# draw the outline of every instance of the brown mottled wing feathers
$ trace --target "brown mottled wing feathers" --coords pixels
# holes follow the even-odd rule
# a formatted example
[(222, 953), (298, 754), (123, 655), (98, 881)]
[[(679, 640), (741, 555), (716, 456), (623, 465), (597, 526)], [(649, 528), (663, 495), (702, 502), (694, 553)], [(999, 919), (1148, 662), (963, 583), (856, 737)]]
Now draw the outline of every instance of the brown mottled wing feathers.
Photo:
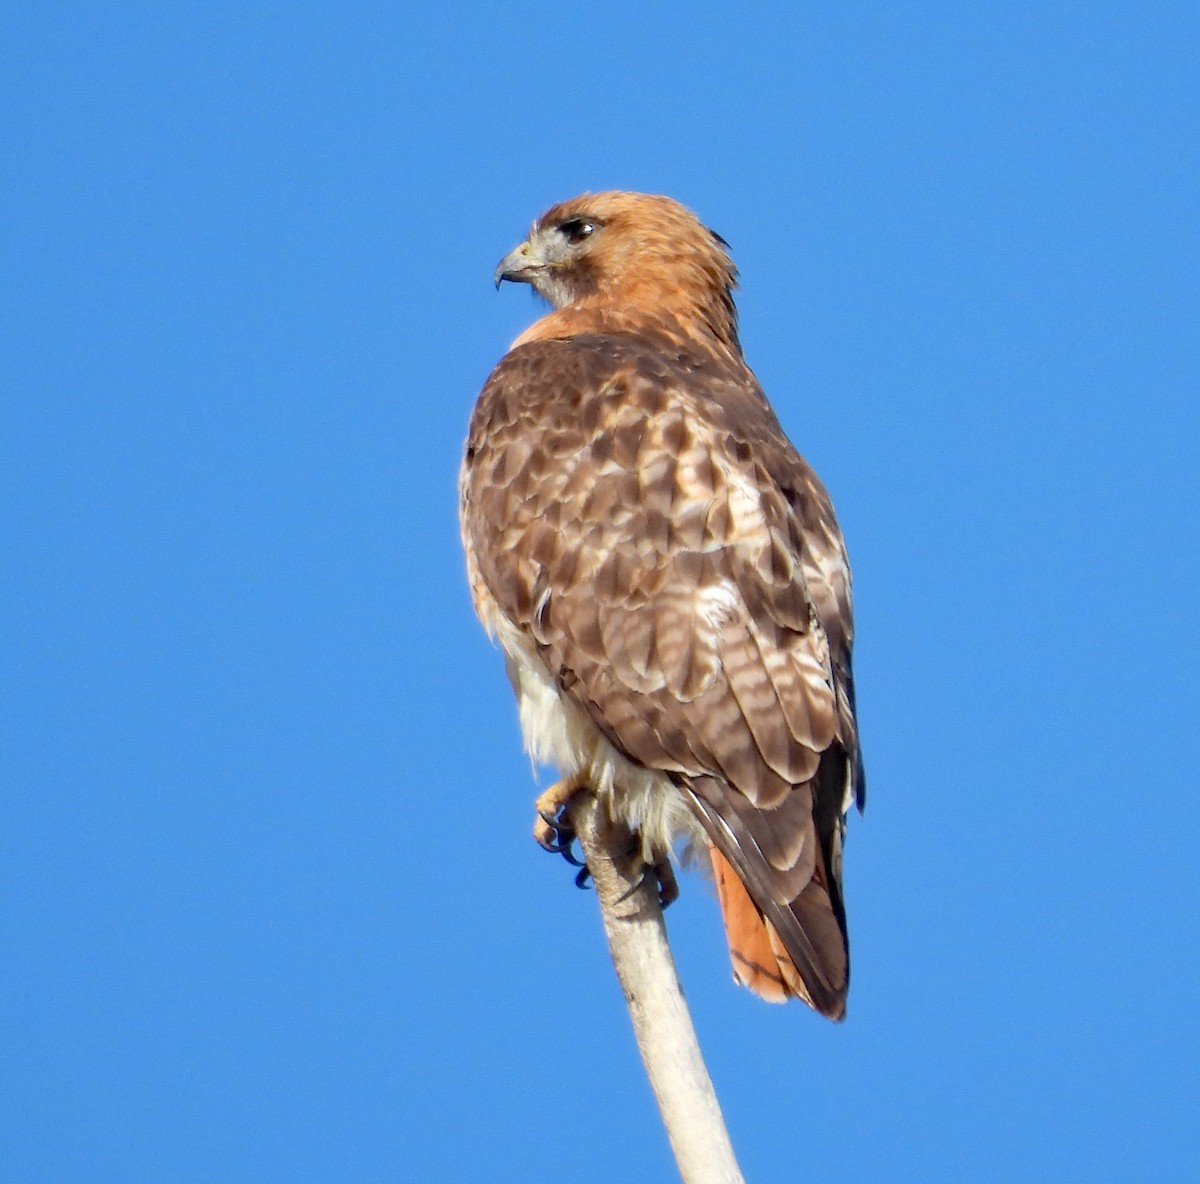
[(789, 444), (749, 370), (733, 359), (710, 356), (665, 338), (586, 334), (519, 346), (502, 361), (484, 389), (472, 422), (464, 476), (464, 525), (473, 571), (505, 616), (535, 637), (548, 671), (621, 751), (638, 763), (670, 774), (785, 946), (815, 1007), (839, 1015), (849, 973), (839, 886), (841, 821), (858, 766), (849, 667), (851, 632), (846, 556), (826, 493)]

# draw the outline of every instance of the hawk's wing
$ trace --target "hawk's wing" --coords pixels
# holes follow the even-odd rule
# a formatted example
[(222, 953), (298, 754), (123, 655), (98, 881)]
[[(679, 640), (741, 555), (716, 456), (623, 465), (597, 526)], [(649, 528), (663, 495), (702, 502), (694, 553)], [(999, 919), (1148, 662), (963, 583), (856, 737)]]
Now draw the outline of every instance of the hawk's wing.
[(582, 336), (521, 346), (504, 358), (485, 387), (472, 420), (464, 472), (464, 532), (475, 573), (503, 616), (534, 639), (550, 676), (622, 753), (640, 765), (669, 773), (782, 940), (816, 1007), (839, 1014), (848, 976), (844, 915), (839, 892), (843, 814), (861, 788), (850, 666), (849, 568), (826, 491), (787, 440), (748, 369), (663, 342), (623, 336)]

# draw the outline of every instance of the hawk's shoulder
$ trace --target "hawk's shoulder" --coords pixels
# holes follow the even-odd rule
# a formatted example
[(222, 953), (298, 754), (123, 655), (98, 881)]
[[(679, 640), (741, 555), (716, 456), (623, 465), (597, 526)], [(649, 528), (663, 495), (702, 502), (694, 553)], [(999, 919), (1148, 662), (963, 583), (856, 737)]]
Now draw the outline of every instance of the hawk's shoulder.
[(623, 404), (648, 417), (671, 411), (686, 413), (692, 423), (713, 434), (715, 443), (729, 447), (734, 458), (745, 460), (764, 445), (786, 481), (790, 469), (809, 471), (792, 449), (753, 374), (739, 358), (700, 349), (692, 341), (674, 336), (665, 325), (662, 332), (593, 332), (520, 343), (505, 355), (484, 385), (472, 419), (467, 453), (495, 440), (490, 437), (516, 426), (574, 421), (580, 432), (603, 430), (615, 404)]

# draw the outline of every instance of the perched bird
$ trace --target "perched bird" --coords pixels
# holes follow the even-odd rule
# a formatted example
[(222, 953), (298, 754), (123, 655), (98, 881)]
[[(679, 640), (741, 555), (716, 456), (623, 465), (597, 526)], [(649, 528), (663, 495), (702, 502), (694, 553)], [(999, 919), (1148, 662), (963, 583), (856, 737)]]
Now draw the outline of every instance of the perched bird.
[(563, 779), (538, 799), (535, 835), (549, 849), (561, 849), (567, 800), (581, 786), (590, 786), (640, 840), (642, 858), (670, 885), (671, 851), (709, 854), (736, 979), (772, 1002), (795, 996), (834, 1020), (844, 1015), (850, 965), (841, 877), (846, 812), (865, 794), (851, 667), (852, 621), (849, 562), (828, 494), (789, 442), (741, 352), (732, 293), (737, 277), (725, 241), (669, 197), (615, 191), (583, 195), (549, 209), (533, 224), (528, 239), (502, 259), (494, 278), (530, 284), (553, 308), (518, 338), (487, 380), (473, 412), (461, 475), (461, 523), (474, 607), (503, 649), (527, 749), (536, 761), (556, 765)]

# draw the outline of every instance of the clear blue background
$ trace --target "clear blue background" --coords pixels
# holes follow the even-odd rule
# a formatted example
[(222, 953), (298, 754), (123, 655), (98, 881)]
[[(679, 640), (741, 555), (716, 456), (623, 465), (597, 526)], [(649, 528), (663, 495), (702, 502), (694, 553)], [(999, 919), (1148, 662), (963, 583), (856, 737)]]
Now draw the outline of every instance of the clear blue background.
[(693, 877), (668, 918), (685, 986), (748, 1180), (1190, 1181), (1197, 1178), (1197, 531), (1200, 23), (1195, 4), (244, 4), (6, 4), (3, 11), (0, 560), (3, 1179), (20, 1182), (673, 1180), (675, 1175), (588, 896), (528, 838), (534, 789), (501, 665), (471, 615), (456, 531), (456, 471), (470, 405), (492, 365), (539, 309), (524, 289), (490, 290), (491, 268), (544, 206), (591, 187), (669, 192), (693, 207), (735, 246), (746, 350), (790, 433), (832, 488), (856, 567), (859, 693), (872, 800), (851, 826), (846, 871), (856, 973), (846, 1025), (762, 1004), (732, 986), (711, 890)]

